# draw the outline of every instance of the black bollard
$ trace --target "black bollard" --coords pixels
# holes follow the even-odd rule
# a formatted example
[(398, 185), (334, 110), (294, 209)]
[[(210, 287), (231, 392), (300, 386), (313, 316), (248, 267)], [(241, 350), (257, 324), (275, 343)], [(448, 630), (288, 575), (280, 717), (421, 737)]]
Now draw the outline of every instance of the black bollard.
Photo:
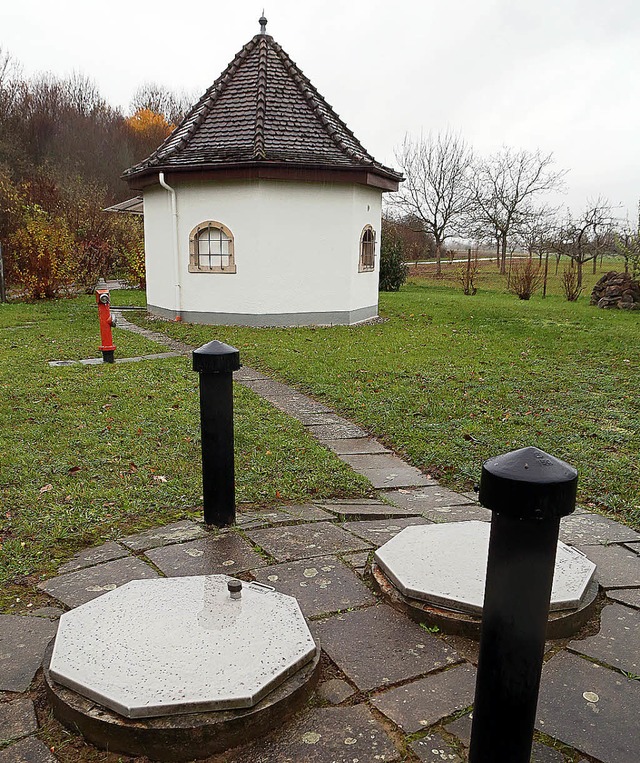
[(470, 750), (469, 763), (529, 763), (531, 752), (559, 530), (560, 518), (574, 511), (578, 476), (574, 467), (534, 447), (528, 447), (487, 460), (483, 466), (479, 496), (479, 501), (493, 512), (492, 517)]
[(213, 341), (193, 351), (193, 370), (199, 372), (200, 408), (204, 520), (206, 524), (222, 527), (235, 523), (235, 495), (232, 372), (240, 368), (239, 353), (237, 349), (218, 341)]

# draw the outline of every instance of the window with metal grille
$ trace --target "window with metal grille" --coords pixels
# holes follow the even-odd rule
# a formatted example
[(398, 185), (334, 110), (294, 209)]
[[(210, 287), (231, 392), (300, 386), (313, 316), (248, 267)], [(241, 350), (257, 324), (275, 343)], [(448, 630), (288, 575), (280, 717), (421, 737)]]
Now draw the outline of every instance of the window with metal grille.
[(375, 232), (371, 226), (367, 225), (363, 229), (360, 240), (359, 272), (364, 272), (373, 271), (375, 266)]
[(224, 224), (214, 221), (207, 221), (195, 227), (190, 235), (190, 255), (189, 272), (208, 272), (235, 273), (236, 269), (234, 257), (234, 244), (232, 232)]

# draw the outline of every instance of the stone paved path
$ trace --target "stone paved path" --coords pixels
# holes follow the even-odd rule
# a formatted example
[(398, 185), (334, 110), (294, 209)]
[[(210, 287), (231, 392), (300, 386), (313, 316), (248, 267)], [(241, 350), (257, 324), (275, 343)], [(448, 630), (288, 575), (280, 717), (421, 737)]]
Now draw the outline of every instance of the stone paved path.
[[(62, 566), (57, 576), (40, 584), (52, 602), (29, 616), (0, 616), (0, 763), (73, 761), (63, 750), (59, 759), (43, 742), (33, 707), (45, 708), (39, 665), (62, 608), (72, 608), (132, 579), (224, 572), (264, 582), (296, 597), (326, 655), (319, 687), (309, 707), (277, 731), (246, 747), (209, 760), (213, 763), (373, 763), (379, 761), (420, 761), (461, 763), (467, 759), (478, 645), (465, 639), (429, 632), (386, 604), (370, 586), (364, 570), (373, 551), (409, 524), (478, 519), (487, 521), (490, 515), (471, 496), (444, 489), (327, 407), (251, 369), (242, 368), (235, 378), (302, 422), (314, 436), (378, 488), (378, 499), (333, 501), (239, 513), (236, 528), (209, 531), (197, 522), (183, 521), (84, 550)], [(617, 523), (583, 511), (562, 521), (562, 540), (581, 549), (596, 562), (604, 598), (600, 626), (588, 626), (575, 638), (549, 644), (542, 682), (532, 760), (538, 763), (636, 763), (640, 758), (637, 720), (640, 715), (640, 535)], [(172, 350), (187, 354), (190, 347), (171, 341)], [(41, 711), (40, 722), (56, 725)], [(103, 757), (111, 763), (128, 757)]]

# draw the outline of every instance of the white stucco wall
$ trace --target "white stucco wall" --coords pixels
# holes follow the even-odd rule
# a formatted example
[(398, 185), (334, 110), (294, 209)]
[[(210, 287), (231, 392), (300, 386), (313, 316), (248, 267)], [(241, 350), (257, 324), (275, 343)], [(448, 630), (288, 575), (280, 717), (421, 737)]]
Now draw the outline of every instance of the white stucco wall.
[[(289, 323), (297, 321), (268, 320), (268, 316), (288, 316), (292, 314), (327, 315), (327, 320), (317, 319), (308, 322), (353, 322), (336, 319), (337, 314), (373, 308), (373, 316), (377, 311), (381, 203), (381, 191), (366, 186), (342, 184), (319, 184), (263, 180), (219, 182), (186, 181), (171, 181), (177, 193), (179, 251), (182, 309), (186, 319), (207, 322), (234, 322), (229, 316), (257, 316), (257, 323)], [(170, 194), (158, 185), (144, 191), (145, 245), (147, 264), (147, 297), (149, 304), (169, 314), (175, 314), (176, 306), (172, 222)], [(234, 235), (236, 273), (189, 273), (189, 235), (195, 226), (208, 220), (222, 222)], [(358, 273), (360, 234), (367, 223), (376, 230), (376, 266), (374, 272)]]

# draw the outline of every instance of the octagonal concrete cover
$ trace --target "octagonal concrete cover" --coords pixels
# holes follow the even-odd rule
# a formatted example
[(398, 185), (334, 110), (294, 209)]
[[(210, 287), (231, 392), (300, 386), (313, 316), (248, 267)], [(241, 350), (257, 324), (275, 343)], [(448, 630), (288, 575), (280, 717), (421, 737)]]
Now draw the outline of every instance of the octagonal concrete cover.
[(315, 656), (316, 646), (296, 600), (255, 583), (243, 584), (241, 599), (232, 599), (227, 589), (228, 576), (222, 575), (145, 580), (131, 582), (61, 616), (49, 672), (55, 681), (129, 718), (182, 714), (211, 710), (251, 707)]
[[(488, 554), (490, 523), (477, 521), (414, 526), (407, 527), (375, 552), (375, 561), (385, 574), (405, 596), (434, 604), (448, 609), (475, 614), (482, 614)], [(576, 549), (559, 542), (557, 552), (550, 610), (563, 610), (578, 607), (595, 572), (596, 565)]]

